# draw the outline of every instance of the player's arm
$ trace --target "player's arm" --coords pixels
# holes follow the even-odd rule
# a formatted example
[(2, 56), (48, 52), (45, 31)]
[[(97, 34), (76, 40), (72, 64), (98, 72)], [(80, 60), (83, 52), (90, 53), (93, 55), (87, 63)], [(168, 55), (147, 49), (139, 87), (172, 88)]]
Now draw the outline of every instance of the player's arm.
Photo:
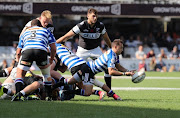
[(53, 61), (56, 54), (56, 47), (55, 43), (52, 43), (49, 45), (51, 49), (50, 52), (50, 63), (51, 65)]
[(16, 60), (18, 63), (21, 55), (21, 51), (22, 49), (21, 48), (17, 48), (16, 53)]
[(120, 76), (124, 75), (124, 72), (121, 72), (115, 69), (116, 68), (109, 67), (108, 70), (109, 75), (116, 76)]
[(107, 33), (107, 32), (103, 35), (102, 36), (109, 48), (111, 48), (111, 41)]
[(133, 75), (136, 70), (129, 70), (125, 68), (118, 63), (115, 65), (118, 70), (118, 71), (125, 72), (127, 72), (124, 74), (129, 75)]
[(118, 70), (118, 71), (127, 72), (129, 70), (127, 69), (126, 69), (118, 63), (116, 64), (115, 65)]
[(67, 41), (67, 40), (76, 35), (73, 31), (74, 30), (71, 30), (63, 36), (56, 40), (56, 43), (59, 43)]

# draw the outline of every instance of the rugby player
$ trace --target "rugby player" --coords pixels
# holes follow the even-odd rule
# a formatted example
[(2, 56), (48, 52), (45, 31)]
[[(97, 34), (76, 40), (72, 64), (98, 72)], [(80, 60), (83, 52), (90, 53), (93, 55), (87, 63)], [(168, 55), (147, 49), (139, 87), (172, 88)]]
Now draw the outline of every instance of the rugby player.
[[(24, 85), (23, 79), (26, 73), (29, 69), (34, 61), (36, 61), (37, 66), (39, 67), (41, 71), (44, 78), (43, 79), (44, 84), (47, 98), (45, 99), (47, 100), (51, 100), (51, 90), (52, 80), (50, 74), (50, 66), (48, 66), (52, 63), (56, 53), (56, 49), (55, 40), (54, 36), (52, 35), (50, 31), (42, 27), (40, 21), (36, 19), (34, 19), (33, 21), (32, 19), (31, 25), (32, 27), (27, 29), (21, 36), (19, 42), (16, 53), (16, 61), (18, 62), (16, 80), (15, 78), (16, 94), (20, 95), (20, 94), (17, 93), (20, 92), (23, 88), (23, 83)], [(50, 58), (48, 61), (47, 49), (49, 45), (51, 49), (50, 52)], [(16, 95), (12, 98), (12, 102), (13, 101), (19, 96)]]
[[(98, 21), (98, 11), (92, 8), (89, 8), (87, 12), (87, 20), (85, 20), (75, 26), (67, 33), (63, 36), (59, 38), (59, 39), (55, 42), (60, 43), (69, 39), (77, 34), (79, 35), (79, 44), (76, 55), (79, 57), (80, 57), (87, 61), (89, 57), (93, 59), (95, 59), (99, 57), (102, 53), (101, 48), (100, 50), (101, 39), (104, 39), (109, 48), (111, 48), (111, 41), (106, 31), (106, 29), (103, 23)], [(104, 76), (105, 81), (108, 87), (111, 88), (111, 76), (109, 75), (107, 70), (106, 69)], [(95, 85), (99, 86), (98, 83), (95, 83)]]

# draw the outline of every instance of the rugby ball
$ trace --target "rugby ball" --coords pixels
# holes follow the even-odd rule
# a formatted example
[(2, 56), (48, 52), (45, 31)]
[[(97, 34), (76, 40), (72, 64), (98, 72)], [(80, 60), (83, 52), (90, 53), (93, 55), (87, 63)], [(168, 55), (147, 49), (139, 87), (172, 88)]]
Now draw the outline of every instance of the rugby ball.
[(135, 73), (132, 77), (132, 82), (135, 83), (139, 83), (144, 80), (146, 76), (145, 71), (139, 71)]

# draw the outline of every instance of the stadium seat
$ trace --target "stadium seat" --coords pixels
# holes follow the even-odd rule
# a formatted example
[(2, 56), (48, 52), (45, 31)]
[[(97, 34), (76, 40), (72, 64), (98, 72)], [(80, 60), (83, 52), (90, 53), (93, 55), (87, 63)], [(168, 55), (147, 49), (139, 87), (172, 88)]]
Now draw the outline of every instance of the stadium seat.
[(124, 49), (124, 53), (125, 57), (127, 57), (134, 58), (135, 56), (135, 48), (131, 47), (125, 47)]

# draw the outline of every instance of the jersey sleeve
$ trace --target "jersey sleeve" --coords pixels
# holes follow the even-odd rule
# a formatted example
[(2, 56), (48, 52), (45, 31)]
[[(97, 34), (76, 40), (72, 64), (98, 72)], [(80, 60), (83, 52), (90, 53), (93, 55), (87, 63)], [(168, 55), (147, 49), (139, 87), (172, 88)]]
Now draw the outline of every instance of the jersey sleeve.
[(100, 24), (102, 27), (102, 33), (101, 31), (102, 35), (106, 33), (106, 29), (103, 23), (101, 21)]
[(31, 22), (33, 21), (29, 21), (25, 26), (26, 27), (31, 27)]
[(55, 43), (56, 41), (56, 40), (52, 33), (48, 30), (49, 36), (48, 41), (49, 39), (49, 44)]
[(53, 35), (54, 30), (54, 26), (52, 24), (48, 24), (46, 27), (47, 31), (48, 29)]
[(75, 34), (79, 34), (80, 33), (80, 29), (78, 25), (77, 25), (73, 27), (72, 30)]
[(19, 40), (19, 42), (17, 48), (18, 48), (22, 49), (23, 47), (23, 42), (22, 38), (24, 37), (21, 36)]
[(108, 57), (107, 67), (110, 68), (108, 67), (112, 68), (115, 68), (116, 60), (115, 56), (111, 54), (109, 54)]

